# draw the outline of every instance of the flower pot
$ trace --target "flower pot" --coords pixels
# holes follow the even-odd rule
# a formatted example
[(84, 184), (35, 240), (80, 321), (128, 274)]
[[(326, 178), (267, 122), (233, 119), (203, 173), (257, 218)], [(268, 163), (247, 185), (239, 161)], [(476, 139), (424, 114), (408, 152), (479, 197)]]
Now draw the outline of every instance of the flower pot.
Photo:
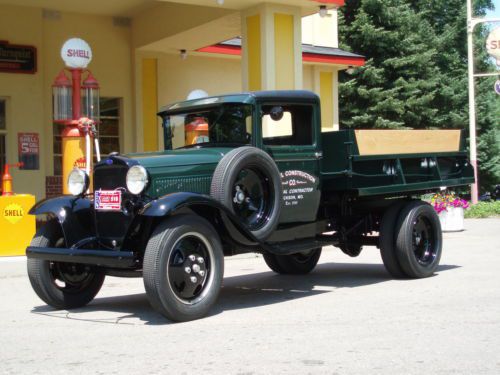
[(441, 223), (442, 231), (445, 232), (455, 232), (464, 230), (464, 211), (463, 207), (447, 207), (447, 209), (438, 214)]

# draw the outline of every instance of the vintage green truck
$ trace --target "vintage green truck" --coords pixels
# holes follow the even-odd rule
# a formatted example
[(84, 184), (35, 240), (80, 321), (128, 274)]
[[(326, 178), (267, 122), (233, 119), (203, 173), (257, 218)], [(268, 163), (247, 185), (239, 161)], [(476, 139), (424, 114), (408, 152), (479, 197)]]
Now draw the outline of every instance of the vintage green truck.
[(306, 274), (316, 266), (323, 247), (333, 245), (352, 257), (359, 255), (364, 245), (380, 247), (383, 262), (390, 275), (399, 278), (420, 278), (432, 275), (438, 266), (442, 249), (442, 235), (438, 217), (430, 205), (420, 200), (420, 195), (447, 187), (461, 186), (473, 183), (473, 171), (464, 151), (464, 139), (460, 130), (349, 130), (321, 132), (320, 99), (309, 91), (268, 91), (236, 94), (191, 100), (167, 106), (158, 113), (163, 120), (165, 151), (128, 155), (110, 154), (94, 167), (92, 193), (87, 193), (91, 178), (76, 168), (67, 179), (71, 195), (40, 201), (29, 213), (45, 218), (27, 250), (29, 279), (37, 295), (49, 305), (61, 309), (81, 307), (90, 302), (100, 290), (106, 275), (143, 278), (148, 299), (157, 311), (173, 321), (187, 321), (205, 316), (216, 300), (223, 280), (224, 256), (258, 251), (273, 271), (282, 274)]

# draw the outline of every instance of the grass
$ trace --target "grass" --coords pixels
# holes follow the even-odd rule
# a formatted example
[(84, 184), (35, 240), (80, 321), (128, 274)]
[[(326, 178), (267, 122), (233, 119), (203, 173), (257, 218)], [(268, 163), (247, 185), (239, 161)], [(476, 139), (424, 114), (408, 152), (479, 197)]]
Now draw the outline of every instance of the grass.
[(500, 217), (500, 201), (491, 201), (489, 202), (480, 202), (477, 204), (472, 206), (466, 210), (464, 214), (465, 218), (483, 218), (496, 217)]

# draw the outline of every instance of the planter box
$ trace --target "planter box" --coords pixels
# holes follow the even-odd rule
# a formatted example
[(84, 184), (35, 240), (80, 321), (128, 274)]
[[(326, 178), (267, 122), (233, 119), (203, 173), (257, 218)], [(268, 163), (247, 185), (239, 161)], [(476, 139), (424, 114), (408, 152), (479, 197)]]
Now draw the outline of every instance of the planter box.
[(441, 223), (442, 231), (445, 232), (455, 232), (464, 230), (464, 209), (461, 207), (449, 207), (448, 209), (438, 214)]

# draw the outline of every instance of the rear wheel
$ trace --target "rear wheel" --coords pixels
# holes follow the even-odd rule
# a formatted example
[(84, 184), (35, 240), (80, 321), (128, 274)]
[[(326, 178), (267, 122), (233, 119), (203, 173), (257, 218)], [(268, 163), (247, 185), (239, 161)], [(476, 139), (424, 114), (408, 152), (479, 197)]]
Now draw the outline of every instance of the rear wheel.
[(433, 275), (439, 264), (442, 252), (442, 233), (439, 219), (434, 209), (427, 203), (420, 201), (415, 201), (406, 205), (400, 212), (396, 227), (396, 255), (403, 270), (409, 277), (416, 278), (423, 278)]
[[(37, 295), (47, 304), (57, 309), (67, 309), (76, 308), (84, 306), (94, 299), (101, 288), (105, 277), (104, 273), (84, 264), (65, 263), (48, 261), (40, 259), (33, 259), (29, 258), (27, 262), (27, 267), (29, 279), (32, 286)], [(60, 226), (56, 221), (51, 221), (39, 228), (31, 243), (32, 247), (64, 247), (64, 240)]]
[(264, 253), (263, 256), (266, 263), (274, 272), (281, 274), (306, 274), (312, 271), (316, 266), (321, 255), (322, 248), (319, 248), (290, 255), (277, 255), (269, 253)]
[(156, 310), (172, 321), (187, 321), (197, 319), (205, 316), (216, 301), (222, 283), (224, 266), (224, 257), (219, 237), (211, 225), (204, 219), (195, 215), (180, 215), (169, 218), (157, 227), (148, 243), (144, 256), (143, 269), (144, 284), (149, 301)]
[(405, 204), (404, 200), (393, 204), (387, 209), (382, 218), (380, 225), (380, 233), (379, 246), (383, 263), (387, 271), (395, 278), (403, 278), (407, 277), (400, 264), (396, 253), (395, 238), (395, 230), (396, 224), (399, 214)]

